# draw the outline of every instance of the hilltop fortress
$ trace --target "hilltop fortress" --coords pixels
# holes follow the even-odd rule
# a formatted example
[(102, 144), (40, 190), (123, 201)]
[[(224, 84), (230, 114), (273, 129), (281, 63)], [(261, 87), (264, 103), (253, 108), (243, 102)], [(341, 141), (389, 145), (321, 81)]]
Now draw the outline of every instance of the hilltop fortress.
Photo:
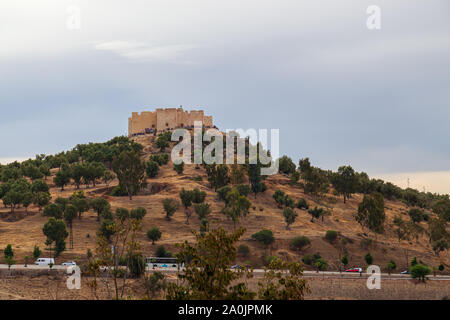
[(129, 137), (144, 134), (148, 134), (170, 130), (177, 128), (190, 128), (194, 126), (194, 121), (202, 121), (204, 127), (208, 128), (213, 126), (212, 116), (205, 116), (203, 110), (184, 111), (182, 107), (178, 108), (158, 108), (154, 111), (144, 111), (139, 114), (138, 112), (133, 112), (131, 117), (128, 120), (128, 133)]

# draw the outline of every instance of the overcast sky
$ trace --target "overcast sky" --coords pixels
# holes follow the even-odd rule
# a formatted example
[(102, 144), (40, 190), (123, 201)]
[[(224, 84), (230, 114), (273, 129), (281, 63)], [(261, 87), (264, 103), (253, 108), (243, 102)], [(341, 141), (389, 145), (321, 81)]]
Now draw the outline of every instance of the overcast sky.
[[(344, 164), (351, 164), (355, 169), (380, 174), (450, 170), (450, 2), (446, 0), (347, 1), (253, 0), (208, 0), (48, 1), (1, 0), (0, 5), (0, 131), (1, 138), (0, 159), (32, 157), (38, 153), (53, 153), (71, 148), (78, 143), (104, 140), (127, 133), (127, 119), (133, 111), (151, 110), (158, 107), (202, 108), (213, 117), (219, 128), (280, 128), (281, 154), (287, 154), (297, 161), (301, 157), (310, 157), (314, 165), (333, 170)], [(369, 30), (366, 25), (368, 5), (378, 5), (381, 10), (381, 30)], [(72, 30), (66, 26), (74, 11), (73, 6), (81, 10), (81, 28)]]

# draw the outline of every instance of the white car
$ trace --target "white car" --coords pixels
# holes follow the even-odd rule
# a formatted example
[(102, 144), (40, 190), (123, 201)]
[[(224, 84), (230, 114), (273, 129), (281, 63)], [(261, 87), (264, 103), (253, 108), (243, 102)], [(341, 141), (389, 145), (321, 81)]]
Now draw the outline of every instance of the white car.
[(37, 265), (50, 265), (50, 264), (54, 265), (55, 262), (53, 258), (38, 258), (35, 262), (34, 264)]
[(72, 261), (68, 261), (70, 262), (66, 262), (62, 263), (62, 266), (76, 266), (76, 262)]

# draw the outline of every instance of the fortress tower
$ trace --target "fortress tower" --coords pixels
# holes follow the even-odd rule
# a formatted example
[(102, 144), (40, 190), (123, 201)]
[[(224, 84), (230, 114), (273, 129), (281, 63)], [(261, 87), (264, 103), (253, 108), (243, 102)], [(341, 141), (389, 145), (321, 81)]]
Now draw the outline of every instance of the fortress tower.
[(158, 132), (180, 128), (186, 128), (193, 127), (195, 121), (202, 121), (204, 127), (213, 127), (213, 123), (212, 116), (205, 116), (204, 111), (200, 110), (185, 111), (181, 108), (158, 108), (154, 111), (144, 111), (139, 114), (138, 112), (133, 112), (131, 117), (128, 120), (128, 133), (129, 137), (142, 134)]

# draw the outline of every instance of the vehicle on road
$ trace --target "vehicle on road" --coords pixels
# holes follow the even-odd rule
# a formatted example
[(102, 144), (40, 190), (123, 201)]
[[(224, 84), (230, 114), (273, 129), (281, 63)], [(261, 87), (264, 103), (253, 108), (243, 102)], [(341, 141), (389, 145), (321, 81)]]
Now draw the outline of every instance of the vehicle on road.
[(231, 266), (232, 271), (233, 270), (235, 270), (242, 269), (240, 270), (244, 269), (242, 266), (238, 265), (235, 265)]
[(54, 265), (55, 263), (54, 258), (38, 258), (35, 262), (34, 264), (37, 265), (50, 265), (50, 264)]
[(70, 262), (66, 262), (62, 263), (62, 266), (75, 266), (77, 265), (76, 262), (72, 261), (68, 261)]
[(362, 268), (351, 268), (346, 270), (345, 271), (345, 272), (349, 272), (360, 273), (363, 271)]
[(409, 270), (404, 270), (406, 271), (402, 271), (401, 274), (409, 274)]
[(151, 257), (147, 257), (146, 260), (146, 264), (149, 268), (153, 269), (158, 268), (180, 268), (184, 267), (184, 264), (179, 263), (177, 258), (169, 258)]

